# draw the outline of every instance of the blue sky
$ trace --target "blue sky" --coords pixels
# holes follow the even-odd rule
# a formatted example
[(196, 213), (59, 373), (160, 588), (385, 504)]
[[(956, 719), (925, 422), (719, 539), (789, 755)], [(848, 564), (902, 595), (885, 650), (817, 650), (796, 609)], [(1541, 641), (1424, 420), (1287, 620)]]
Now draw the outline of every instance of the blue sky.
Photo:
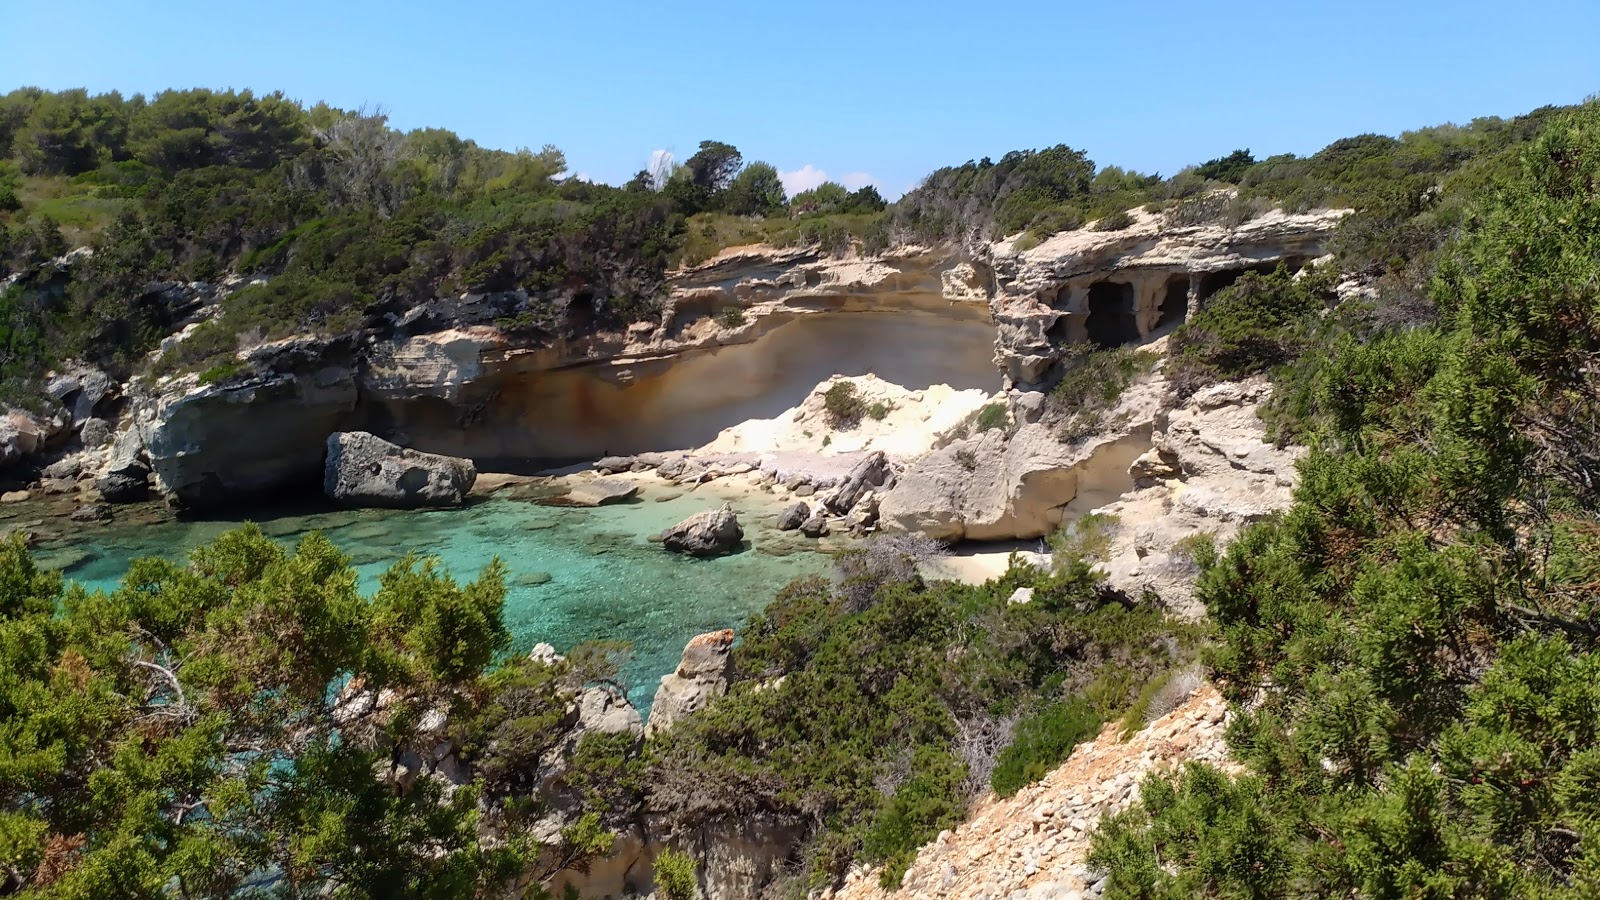
[(612, 183), (625, 180), (661, 148), (685, 159), (704, 138), (721, 139), (779, 167), (795, 186), (815, 180), (819, 172), (855, 183), (870, 181), (896, 196), (934, 168), (1017, 149), (1067, 143), (1100, 162), (1165, 173), (1246, 146), (1259, 157), (1279, 152), (1310, 153), (1339, 137), (1522, 112), (1547, 103), (1571, 103), (1600, 90), (1600, 1), (1532, 0), (1521, 2), (1374, 0), (1076, 2), (1072, 0), (769, 3), (501, 2), (418, 3), (335, 0), (259, 3), (0, 0), (0, 18), (9, 34), (0, 55), (0, 91), (25, 84), (151, 93), (166, 87), (248, 87), (346, 107), (382, 105), (396, 127), (442, 126), (495, 148), (554, 144), (566, 152), (572, 171)]

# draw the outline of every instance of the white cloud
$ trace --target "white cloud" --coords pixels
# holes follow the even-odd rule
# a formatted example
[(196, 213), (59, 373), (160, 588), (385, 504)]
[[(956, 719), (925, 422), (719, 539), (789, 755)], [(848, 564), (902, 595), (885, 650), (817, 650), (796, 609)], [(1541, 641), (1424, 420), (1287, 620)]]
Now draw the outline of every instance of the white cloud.
[(840, 178), (839, 181), (843, 186), (852, 190), (858, 190), (869, 185), (876, 185), (879, 181), (869, 173), (863, 172), (852, 172)]
[(664, 162), (669, 166), (673, 160), (673, 156), (670, 150), (663, 149), (656, 149), (651, 152), (647, 169), (654, 173)]
[(815, 188), (828, 180), (827, 173), (808, 163), (799, 170), (784, 172), (780, 172), (780, 178), (787, 194), (791, 197), (798, 193)]

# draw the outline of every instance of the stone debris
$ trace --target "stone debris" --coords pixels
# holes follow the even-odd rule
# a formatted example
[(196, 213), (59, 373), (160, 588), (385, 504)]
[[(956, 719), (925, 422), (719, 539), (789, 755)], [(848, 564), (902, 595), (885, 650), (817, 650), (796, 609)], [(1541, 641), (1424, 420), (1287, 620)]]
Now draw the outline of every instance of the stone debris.
[(1183, 705), (1122, 742), (1118, 723), (1110, 723), (1093, 742), (1079, 745), (1064, 764), (1042, 780), (1003, 800), (992, 795), (979, 802), (965, 822), (922, 848), (896, 894), (880, 889), (876, 870), (854, 869), (840, 889), (823, 895), (838, 900), (889, 900), (896, 897), (924, 900), (1091, 900), (1103, 891), (1103, 875), (1089, 870), (1085, 862), (1091, 838), (1102, 816), (1122, 811), (1137, 799), (1139, 785), (1151, 772), (1168, 771), (1187, 761), (1207, 762), (1232, 770), (1224, 739), (1226, 704), (1214, 688), (1205, 685)]

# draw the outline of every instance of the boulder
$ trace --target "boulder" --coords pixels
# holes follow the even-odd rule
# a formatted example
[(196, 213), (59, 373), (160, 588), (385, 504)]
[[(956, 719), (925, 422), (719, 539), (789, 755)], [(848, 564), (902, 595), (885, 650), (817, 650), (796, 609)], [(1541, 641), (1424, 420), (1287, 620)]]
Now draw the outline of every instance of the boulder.
[(819, 510), (803, 522), (799, 527), (800, 532), (807, 537), (818, 538), (825, 536), (829, 533), (828, 518)]
[(862, 534), (875, 528), (878, 522), (880, 514), (880, 500), (877, 494), (869, 493), (847, 517), (846, 524), (849, 531), (854, 534)]
[(777, 518), (777, 528), (781, 531), (791, 531), (799, 528), (811, 515), (810, 507), (803, 501), (799, 501), (784, 509)]
[(30, 492), (26, 490), (19, 490), (17, 491), (7, 491), (0, 495), (0, 503), (18, 503), (28, 501), (32, 496)]
[(96, 449), (111, 443), (113, 436), (113, 432), (107, 420), (99, 418), (87, 418), (79, 424), (79, 437), (82, 444), (85, 448)]
[(13, 410), (0, 417), (0, 468), (11, 466), (36, 452), (46, 440), (46, 427), (27, 413), (17, 410)]
[(83, 458), (78, 455), (69, 455), (56, 460), (45, 467), (41, 472), (41, 477), (56, 479), (73, 479), (78, 477), (83, 465)]
[(45, 392), (65, 409), (74, 421), (81, 422), (95, 415), (103, 400), (112, 395), (118, 390), (117, 383), (103, 371), (88, 366), (79, 366), (66, 373), (54, 376), (47, 383)]
[(148, 495), (151, 470), (144, 460), (143, 448), (136, 432), (128, 431), (116, 436), (107, 461), (101, 469), (94, 485), (107, 503), (129, 503), (144, 501)]
[(681, 457), (674, 457), (666, 460), (657, 468), (657, 472), (661, 477), (669, 479), (674, 479), (682, 475), (688, 465), (686, 460)]
[(440, 507), (461, 505), (477, 476), (472, 461), (403, 448), (365, 432), (335, 432), (327, 437), (323, 492), (331, 498), (349, 505), (400, 508)]
[(729, 553), (738, 549), (743, 539), (743, 532), (730, 503), (724, 503), (721, 507), (696, 514), (661, 532), (661, 542), (666, 549), (695, 556), (713, 556)]
[(824, 506), (833, 513), (842, 515), (850, 511), (869, 489), (883, 487), (890, 478), (891, 470), (885, 454), (881, 451), (874, 451), (857, 463), (835, 494), (825, 501)]
[(731, 650), (735, 635), (732, 629), (700, 634), (688, 642), (676, 670), (662, 678), (652, 704), (650, 718), (646, 731), (647, 736), (669, 728), (675, 722), (695, 712), (712, 699), (726, 693), (732, 673)]
[(580, 506), (592, 507), (621, 502), (633, 498), (638, 492), (639, 486), (635, 483), (620, 479), (603, 478), (582, 483), (572, 488), (566, 499)]
[[(1106, 430), (1077, 441), (1063, 442), (1051, 422), (1023, 423), (1013, 432), (993, 428), (928, 453), (911, 464), (882, 499), (880, 529), (918, 531), (935, 540), (1013, 540), (1045, 537), (1059, 528), (1068, 504), (1080, 499), (1080, 488), (1087, 499), (1106, 494), (1107, 487), (1127, 483), (1129, 465), (1148, 449), (1154, 421), (1159, 412), (1165, 383), (1158, 378), (1132, 385), (1105, 418)], [(1113, 489), (1107, 499), (1121, 492)]]

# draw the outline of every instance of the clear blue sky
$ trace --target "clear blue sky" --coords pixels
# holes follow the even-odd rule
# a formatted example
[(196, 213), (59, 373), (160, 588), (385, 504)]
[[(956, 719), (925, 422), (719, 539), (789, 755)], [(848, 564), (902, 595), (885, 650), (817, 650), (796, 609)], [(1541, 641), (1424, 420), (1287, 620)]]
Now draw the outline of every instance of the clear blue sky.
[(167, 87), (248, 87), (346, 107), (381, 104), (397, 127), (442, 126), (494, 148), (555, 144), (566, 152), (572, 171), (614, 183), (626, 179), (662, 147), (684, 159), (704, 137), (725, 140), (789, 173), (810, 166), (838, 179), (856, 172), (896, 195), (937, 166), (1062, 142), (1086, 150), (1097, 162), (1165, 173), (1246, 146), (1258, 154), (1314, 151), (1337, 137), (1523, 112), (1546, 103), (1571, 103), (1600, 90), (1600, 0), (1349, 0), (1082, 2), (1076, 0), (724, 2), (661, 3), (486, 0), (450, 3), (356, 0), (272, 2), (0, 0), (6, 39), (0, 52), (0, 91), (26, 84), (151, 93)]

